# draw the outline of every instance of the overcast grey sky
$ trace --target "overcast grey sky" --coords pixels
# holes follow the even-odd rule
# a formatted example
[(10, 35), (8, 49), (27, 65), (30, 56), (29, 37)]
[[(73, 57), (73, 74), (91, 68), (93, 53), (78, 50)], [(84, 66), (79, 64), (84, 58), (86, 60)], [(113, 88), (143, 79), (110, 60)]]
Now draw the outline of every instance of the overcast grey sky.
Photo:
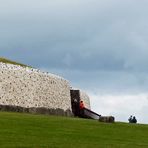
[(135, 114), (139, 122), (144, 123), (148, 123), (148, 118), (144, 115), (148, 114), (148, 59), (148, 21), (147, 17), (148, 13), (148, 0), (76, 0), (72, 1), (66, 0), (27, 0), (23, 1), (17, 0), (0, 0), (0, 56), (6, 57), (10, 59), (24, 63), (40, 69), (48, 71), (62, 76), (70, 81), (72, 86), (86, 91), (91, 96), (91, 101), (92, 109), (101, 114), (106, 115), (114, 115), (118, 121), (127, 121), (128, 116)]

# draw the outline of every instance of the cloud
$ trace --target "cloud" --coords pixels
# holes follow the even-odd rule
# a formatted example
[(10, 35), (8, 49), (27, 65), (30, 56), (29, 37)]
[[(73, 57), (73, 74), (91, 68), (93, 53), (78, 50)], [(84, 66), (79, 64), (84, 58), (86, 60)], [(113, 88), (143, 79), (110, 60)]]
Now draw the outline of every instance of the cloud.
[(146, 117), (146, 115), (148, 112), (146, 108), (148, 107), (148, 98), (147, 100), (148, 94), (127, 95), (122, 95), (102, 94), (90, 94), (91, 98), (91, 103), (92, 109), (93, 109), (98, 113), (102, 115), (111, 115), (115, 117), (116, 121), (121, 121), (128, 122), (128, 119), (130, 115), (133, 115), (137, 117), (138, 123), (148, 123), (148, 121)]
[[(148, 85), (147, 66), (148, 68), (148, 41), (147, 34), (148, 23), (147, 16), (148, 10), (147, 8), (148, 4), (147, 0), (140, 1), (136, 0), (127, 0), (123, 1), (111, 0), (77, 0), (73, 1), (63, 0), (62, 1), (58, 0), (50, 1), (46, 0), (42, 2), (38, 0), (28, 0), (21, 2), (18, 0), (4, 0), (0, 6), (0, 55), (22, 63), (30, 65), (62, 76), (70, 81), (72, 86), (93, 92), (95, 97), (95, 92), (106, 94), (110, 94), (111, 97), (104, 95), (103, 98), (107, 97), (107, 100), (110, 99), (116, 102), (111, 95), (118, 94), (122, 98), (126, 97), (131, 101), (131, 96), (136, 99), (135, 94), (139, 95), (147, 93)], [(146, 107), (143, 105), (140, 112), (144, 112)], [(119, 114), (125, 119), (123, 111)], [(120, 97), (116, 96), (114, 97), (120, 100)]]

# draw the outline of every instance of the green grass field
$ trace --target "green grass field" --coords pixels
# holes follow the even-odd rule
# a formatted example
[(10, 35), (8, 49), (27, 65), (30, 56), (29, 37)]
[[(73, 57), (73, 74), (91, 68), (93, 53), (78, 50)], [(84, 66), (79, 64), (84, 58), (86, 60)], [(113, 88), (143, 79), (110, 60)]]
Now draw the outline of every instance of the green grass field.
[(148, 125), (135, 124), (121, 123), (114, 123), (110, 124), (108, 123), (99, 123), (98, 121), (94, 120), (76, 118), (64, 117), (55, 116), (37, 115), (18, 113), (0, 112), (0, 148), (139, 148), (144, 148), (142, 147), (148, 148)]

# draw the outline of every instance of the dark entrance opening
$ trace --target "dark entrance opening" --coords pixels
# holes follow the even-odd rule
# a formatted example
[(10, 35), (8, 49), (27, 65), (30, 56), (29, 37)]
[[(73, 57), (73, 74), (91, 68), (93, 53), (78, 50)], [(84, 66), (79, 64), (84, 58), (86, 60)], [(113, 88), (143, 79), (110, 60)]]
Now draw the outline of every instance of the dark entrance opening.
[(79, 104), (80, 100), (80, 91), (78, 90), (70, 90), (71, 98), (72, 111), (74, 115), (75, 116), (79, 116), (80, 114)]
[(80, 111), (80, 109), (79, 104), (80, 106), (79, 102), (80, 104), (80, 90), (70, 90), (71, 100), (72, 111), (74, 115), (75, 116), (85, 118), (95, 119), (99, 119), (101, 115), (98, 114), (94, 112), (89, 109), (86, 108), (86, 107), (83, 109), (83, 114), (81, 109)]

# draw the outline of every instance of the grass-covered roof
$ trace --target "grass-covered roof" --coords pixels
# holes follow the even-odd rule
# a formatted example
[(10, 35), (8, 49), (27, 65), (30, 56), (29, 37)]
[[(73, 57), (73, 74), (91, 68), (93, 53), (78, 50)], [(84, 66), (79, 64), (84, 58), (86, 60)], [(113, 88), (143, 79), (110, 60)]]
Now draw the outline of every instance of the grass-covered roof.
[(23, 64), (13, 61), (10, 60), (2, 57), (0, 57), (0, 62), (4, 63), (9, 64), (19, 65), (25, 67), (30, 67), (26, 65), (24, 64)]

